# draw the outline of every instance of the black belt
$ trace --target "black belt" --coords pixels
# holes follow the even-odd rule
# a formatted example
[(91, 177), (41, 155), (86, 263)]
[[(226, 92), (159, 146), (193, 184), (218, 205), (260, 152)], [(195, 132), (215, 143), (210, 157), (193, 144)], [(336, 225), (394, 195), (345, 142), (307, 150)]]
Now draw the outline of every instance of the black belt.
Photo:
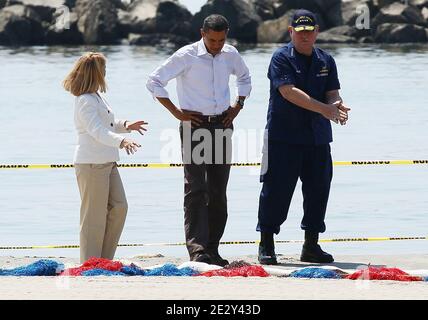
[(203, 121), (207, 123), (216, 123), (221, 122), (225, 119), (226, 115), (226, 113), (221, 113), (223, 114), (215, 115), (198, 115), (198, 119), (199, 118)]

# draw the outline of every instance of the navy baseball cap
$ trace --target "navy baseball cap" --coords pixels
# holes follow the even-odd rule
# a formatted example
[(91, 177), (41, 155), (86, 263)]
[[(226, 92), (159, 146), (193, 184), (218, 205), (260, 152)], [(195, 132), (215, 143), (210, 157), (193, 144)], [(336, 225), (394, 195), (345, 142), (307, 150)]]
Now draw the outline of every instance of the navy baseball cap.
[(315, 27), (317, 24), (315, 16), (311, 11), (303, 9), (298, 9), (300, 10), (296, 10), (293, 16), (292, 21), (292, 26), (296, 32), (302, 31), (304, 30), (311, 31), (315, 30)]

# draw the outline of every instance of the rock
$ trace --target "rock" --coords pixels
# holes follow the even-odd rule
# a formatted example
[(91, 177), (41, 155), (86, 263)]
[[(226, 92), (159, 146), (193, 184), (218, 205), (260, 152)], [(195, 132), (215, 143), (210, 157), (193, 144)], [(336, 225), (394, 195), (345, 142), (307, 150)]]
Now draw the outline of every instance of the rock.
[(188, 37), (192, 30), (191, 27), (192, 14), (182, 5), (176, 2), (172, 1), (165, 1), (160, 3), (157, 9), (156, 16), (156, 33), (171, 33), (179, 36), (183, 36)]
[(277, 19), (273, 20), (268, 20), (263, 22), (258, 26), (257, 33), (257, 43), (281, 43), (289, 41), (290, 38), (288, 30), (288, 26), (291, 24), (292, 16), (292, 12), (290, 11), (281, 17)]
[(277, 9), (281, 15), (287, 11), (291, 9), (306, 9), (318, 14), (322, 17), (322, 21), (325, 22), (325, 27), (320, 24), (321, 30), (322, 30), (341, 25), (343, 24), (341, 9), (341, 0), (289, 0), (285, 1), (282, 1), (282, 5)]
[(156, 27), (156, 21), (154, 20), (150, 21), (150, 19), (154, 19), (156, 16), (157, 10), (161, 0), (134, 0), (125, 10), (119, 9), (117, 15), (118, 13), (118, 19), (119, 31), (122, 36), (126, 36), (130, 33), (136, 33), (155, 32), (154, 27)]
[(280, 17), (277, 12), (277, 8), (281, 6), (281, 1), (279, 0), (251, 0), (257, 14), (263, 21), (276, 19)]
[(319, 33), (319, 34), (317, 38), (317, 43), (355, 43), (358, 41), (354, 38), (349, 36), (336, 34), (330, 33), (329, 30), (324, 32)]
[(381, 24), (388, 23), (399, 23), (410, 24), (425, 25), (425, 20), (418, 8), (413, 6), (407, 6), (399, 2), (395, 2), (388, 6), (381, 8), (379, 12), (375, 17), (372, 22), (373, 27), (377, 28), (376, 27)]
[(379, 6), (378, 7), (378, 8), (382, 8), (386, 6), (388, 6), (393, 3), (397, 1), (401, 1), (399, 0), (375, 0), (375, 5)]
[(55, 8), (64, 5), (70, 7), (68, 8), (73, 8), (75, 4), (76, 0), (6, 0), (6, 2), (8, 6), (16, 4), (19, 4), (27, 6), (38, 7), (51, 7)]
[(166, 47), (171, 47), (178, 48), (189, 44), (189, 38), (172, 34), (162, 34), (159, 33), (155, 34), (130, 34), (128, 39), (130, 45), (145, 46), (156, 46), (158, 45), (163, 47), (168, 46)]
[(129, 34), (133, 32), (137, 32), (140, 30), (135, 30), (134, 27), (135, 25), (133, 16), (128, 12), (124, 10), (120, 9), (117, 10), (118, 24), (118, 28), (120, 36), (121, 37), (125, 37)]
[(84, 43), (89, 44), (113, 44), (118, 42), (118, 26), (116, 8), (112, 2), (108, 0), (77, 0), (75, 9), (78, 19), (77, 25), (78, 29), (83, 35)]
[(421, 13), (426, 22), (428, 23), (428, 7), (427, 9), (426, 7), (422, 9)]
[(22, 5), (14, 4), (16, 5), (7, 6), (1, 10), (3, 11), (1, 12), (7, 12), (12, 14), (16, 16), (20, 16), (33, 20), (40, 22), (42, 21), (40, 16), (31, 8), (25, 7), (27, 6)]
[(3, 8), (0, 12), (0, 45), (40, 45), (44, 43), (44, 32), (40, 17), (33, 9), (20, 5), (13, 5)]
[(153, 18), (156, 16), (156, 12), (160, 2), (162, 2), (159, 0), (136, 0), (132, 2), (128, 8), (128, 12), (130, 12), (132, 16), (140, 20), (145, 20), (149, 18)]
[(324, 20), (326, 23), (328, 28), (330, 28), (344, 24), (343, 23), (343, 21), (341, 9), (341, 1), (337, 1), (331, 0), (329, 1), (318, 1), (322, 10)]
[(363, 37), (359, 39), (358, 40), (359, 43), (374, 43), (374, 40), (372, 36), (365, 36), (367, 37)]
[(63, 26), (56, 24), (50, 26), (46, 32), (46, 45), (76, 45), (83, 44), (83, 35), (78, 29), (77, 22), (78, 24), (78, 18), (76, 13), (73, 12), (70, 14), (69, 29), (64, 28)]
[(366, 11), (362, 11), (364, 7), (368, 8), (369, 17), (371, 18), (375, 16), (378, 11), (374, 4), (372, 0), (344, 0), (341, 5), (341, 9), (342, 13), (343, 23), (350, 26), (355, 26), (357, 18)]
[(428, 0), (409, 0), (409, 3), (410, 5), (418, 7), (420, 9), (425, 8), (423, 7), (428, 7)]
[(338, 26), (330, 29), (327, 31), (331, 34), (340, 35), (350, 35), (352, 32), (354, 28), (350, 26), (346, 25), (341, 25), (343, 26)]
[(366, 37), (371, 35), (371, 31), (366, 29), (358, 29), (358, 28), (354, 26), (342, 25), (344, 26), (340, 26), (329, 29), (328, 32), (329, 33), (333, 35), (342, 35), (354, 38), (359, 38)]
[(192, 14), (182, 5), (176, 0), (163, 1), (159, 0), (135, 0), (127, 7), (127, 11), (119, 9), (118, 12), (119, 28), (121, 36), (128, 37), (129, 44), (134, 45), (145, 45), (152, 46), (156, 45), (180, 47), (189, 43), (192, 32), (191, 22), (192, 18)]
[(254, 5), (246, 0), (208, 0), (208, 1), (194, 17), (193, 16), (192, 22), (193, 38), (195, 39), (200, 37), (200, 33), (199, 31), (203, 24), (204, 19), (211, 14), (220, 14), (226, 17), (230, 24), (229, 38), (234, 38), (243, 42), (254, 43), (257, 41), (257, 29), (262, 20), (255, 12)]
[(57, 7), (62, 5), (66, 5), (70, 7), (73, 7), (76, 1), (77, 0), (6, 0), (7, 6), (18, 4), (28, 6), (40, 6), (53, 7)]
[(126, 1), (120, 0), (111, 0), (112, 4), (118, 9), (126, 10), (127, 8), (127, 6)]
[(66, 6), (71, 12), (71, 8), (74, 7), (76, 0), (8, 0), (8, 5), (18, 4), (23, 5), (32, 9), (40, 16), (42, 20), (48, 22), (52, 22), (53, 15), (54, 13), (64, 9)]
[[(122, 10), (118, 10), (118, 14), (120, 33), (122, 37), (128, 37), (129, 34), (166, 34), (170, 33), (178, 36), (182, 36), (189, 38), (192, 33), (192, 29), (191, 25), (192, 15), (183, 5), (176, 1), (162, 1), (157, 4), (152, 1), (144, 4), (147, 6), (150, 4), (150, 8), (155, 8), (155, 12), (153, 16), (151, 12), (145, 12), (146, 16), (138, 16), (131, 12), (127, 12)], [(145, 3), (139, 2), (140, 7)]]
[(426, 28), (416, 25), (409, 24), (391, 23), (386, 23), (378, 26), (376, 32), (374, 39), (376, 42), (389, 43), (405, 43), (422, 42), (426, 42), (428, 38), (427, 39)]

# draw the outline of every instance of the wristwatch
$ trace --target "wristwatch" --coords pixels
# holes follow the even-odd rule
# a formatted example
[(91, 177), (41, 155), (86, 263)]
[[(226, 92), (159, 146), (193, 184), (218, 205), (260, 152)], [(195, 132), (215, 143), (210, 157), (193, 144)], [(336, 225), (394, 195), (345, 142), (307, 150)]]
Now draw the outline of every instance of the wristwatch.
[(237, 103), (241, 108), (241, 110), (244, 106), (245, 98), (239, 98), (237, 99)]

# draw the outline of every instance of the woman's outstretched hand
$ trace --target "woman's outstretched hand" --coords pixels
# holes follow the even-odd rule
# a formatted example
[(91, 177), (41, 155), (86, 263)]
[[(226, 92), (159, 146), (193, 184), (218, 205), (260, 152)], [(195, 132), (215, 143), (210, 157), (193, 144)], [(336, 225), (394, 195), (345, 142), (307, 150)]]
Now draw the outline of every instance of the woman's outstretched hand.
[(141, 147), (141, 145), (136, 142), (125, 138), (125, 139), (122, 140), (120, 147), (121, 149), (124, 148), (129, 156), (129, 154), (133, 154), (138, 150), (136, 149)]
[(148, 123), (142, 120), (134, 122), (127, 122), (126, 125), (126, 129), (129, 130), (133, 131), (137, 131), (142, 135), (144, 135), (143, 131), (147, 131), (147, 129), (142, 126), (147, 125), (148, 125)]

